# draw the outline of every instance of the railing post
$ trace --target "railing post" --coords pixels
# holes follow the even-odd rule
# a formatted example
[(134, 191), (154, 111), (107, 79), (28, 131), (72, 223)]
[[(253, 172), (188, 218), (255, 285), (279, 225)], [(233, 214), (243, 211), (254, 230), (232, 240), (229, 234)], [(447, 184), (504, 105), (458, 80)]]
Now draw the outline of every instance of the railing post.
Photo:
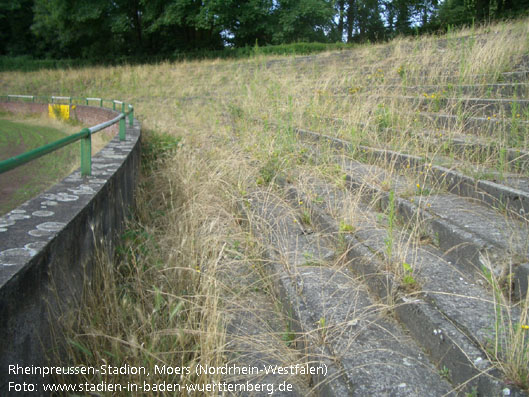
[(103, 100), (104, 99), (100, 98), (100, 107), (103, 107)]
[(124, 141), (126, 137), (126, 127), (125, 114), (121, 114), (124, 116), (120, 119), (119, 124), (119, 135), (120, 141)]
[(86, 137), (81, 138), (81, 176), (87, 176), (91, 175), (91, 134), (89, 129), (86, 128), (81, 131), (88, 133)]
[(116, 108), (116, 104), (114, 100), (112, 101), (113, 103), (113, 109), (115, 112)]
[(129, 126), (133, 127), (133, 106), (131, 105), (129, 105)]

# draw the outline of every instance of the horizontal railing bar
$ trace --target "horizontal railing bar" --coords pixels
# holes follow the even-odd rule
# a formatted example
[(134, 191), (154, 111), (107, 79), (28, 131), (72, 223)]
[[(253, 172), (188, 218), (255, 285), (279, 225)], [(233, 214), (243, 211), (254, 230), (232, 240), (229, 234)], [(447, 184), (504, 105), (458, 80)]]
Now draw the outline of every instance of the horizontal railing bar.
[(72, 106), (72, 101), (85, 101), (88, 106), (88, 101), (99, 101), (102, 107), (104, 101), (110, 101), (113, 105), (122, 104), (122, 111), (117, 117), (89, 128), (85, 128), (77, 133), (32, 150), (5, 160), (0, 161), (0, 174), (22, 165), (79, 140), (82, 140), (81, 151), (81, 175), (90, 175), (91, 171), (90, 139), (92, 134), (108, 127), (120, 121), (119, 130), (119, 136), (120, 140), (125, 140), (125, 118), (129, 115), (129, 122), (132, 127), (133, 123), (133, 113), (134, 109), (132, 105), (128, 104), (129, 111), (125, 112), (125, 102), (116, 100), (105, 100), (101, 98), (81, 98), (61, 96), (53, 96), (49, 97), (43, 96), (19, 95), (2, 95), (0, 97), (13, 98), (17, 98), (32, 99), (33, 102), (36, 99), (43, 99), (47, 101), (51, 99), (52, 105), (54, 99), (64, 100), (68, 100)]
[(31, 95), (30, 95), (7, 95), (8, 98), (26, 98), (31, 99), (35, 97)]
[(114, 124), (120, 120), (121, 119), (125, 117), (125, 114), (121, 113), (123, 114), (121, 114), (113, 119), (99, 124), (95, 126), (88, 128), (88, 130), (92, 133), (94, 133), (103, 129)]
[(40, 147), (3, 161), (0, 161), (0, 173), (2, 173), (10, 170), (28, 162), (43, 156), (47, 154), (90, 135), (92, 133), (86, 128), (79, 132)]

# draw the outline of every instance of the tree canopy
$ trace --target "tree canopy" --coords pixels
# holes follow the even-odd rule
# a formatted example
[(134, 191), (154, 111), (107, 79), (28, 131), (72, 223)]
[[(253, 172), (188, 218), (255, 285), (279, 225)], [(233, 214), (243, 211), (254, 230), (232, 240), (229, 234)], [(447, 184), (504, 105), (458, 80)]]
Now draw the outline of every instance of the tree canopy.
[(39, 58), (106, 59), (120, 57), (170, 56), (188, 51), (221, 49), (225, 48), (298, 42), (354, 42), (383, 40), (399, 35), (442, 30), (448, 27), (526, 14), (529, 9), (529, 0), (225, 0), (0, 0), (0, 55), (28, 55)]

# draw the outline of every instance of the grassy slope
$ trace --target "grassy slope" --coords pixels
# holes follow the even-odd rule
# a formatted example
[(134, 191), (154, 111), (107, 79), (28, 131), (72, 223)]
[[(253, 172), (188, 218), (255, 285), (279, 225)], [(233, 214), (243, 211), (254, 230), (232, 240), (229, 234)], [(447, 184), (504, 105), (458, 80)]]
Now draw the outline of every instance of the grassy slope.
[[(47, 188), (68, 174), (79, 162), (79, 149), (74, 146), (69, 146), (58, 151), (52, 156), (45, 156), (23, 166), (2, 175), (0, 185), (2, 192), (0, 202), (0, 214), (5, 213)], [(67, 136), (66, 128), (57, 125), (53, 126), (38, 124), (34, 121), (29, 123), (3, 119), (0, 119), (0, 159), (6, 159), (12, 157)]]
[[(320, 62), (297, 64), (290, 58), (256, 56), (250, 60), (190, 62), (26, 73), (14, 72), (0, 74), (0, 91), (6, 93), (115, 97), (133, 103), (149, 139), (153, 131), (182, 139), (182, 149), (155, 161), (144, 175), (138, 222), (131, 226), (125, 252), (118, 264), (119, 273), (107, 265), (103, 279), (118, 280), (117, 289), (112, 282), (103, 281), (87, 304), (90, 316), (81, 315), (73, 322), (82, 332), (72, 337), (71, 359), (79, 363), (99, 365), (101, 359), (110, 357), (114, 364), (149, 365), (167, 363), (176, 366), (192, 363), (219, 363), (225, 360), (223, 310), (229, 298), (242, 293), (232, 280), (225, 281), (220, 267), (261, 262), (252, 237), (239, 223), (237, 205), (249, 191), (265, 184), (279, 174), (295, 181), (304, 173), (315, 173), (339, 184), (341, 173), (330, 161), (325, 165), (304, 164), (303, 150), (286, 136), (291, 126), (303, 126), (374, 146), (385, 146), (427, 156), (438, 154), (408, 132), (425, 126), (414, 115), (418, 107), (380, 98), (402, 93), (387, 82), (397, 77), (401, 88), (417, 77), (430, 84), (446, 84), (446, 74), (457, 75), (460, 84), (496, 82), (500, 73), (509, 70), (529, 52), (528, 33), (527, 20), (510, 24), (500, 24), (476, 30), (461, 30), (443, 38), (445, 45), (438, 47), (436, 38), (402, 39), (386, 44), (363, 46), (355, 49), (347, 59), (334, 58), (329, 54), (319, 55)], [(389, 136), (377, 133), (379, 127), (398, 127), (399, 132)], [(505, 145), (508, 137), (503, 133), (493, 138)], [(340, 118), (342, 123), (322, 122), (326, 117)], [(109, 301), (115, 302), (109, 308), (101, 303)], [(161, 140), (156, 147), (168, 147)], [(278, 58), (285, 62), (269, 64)], [(348, 216), (354, 220), (354, 207)], [(466, 169), (473, 164), (465, 163), (461, 167)], [(358, 127), (360, 120), (368, 127)]]

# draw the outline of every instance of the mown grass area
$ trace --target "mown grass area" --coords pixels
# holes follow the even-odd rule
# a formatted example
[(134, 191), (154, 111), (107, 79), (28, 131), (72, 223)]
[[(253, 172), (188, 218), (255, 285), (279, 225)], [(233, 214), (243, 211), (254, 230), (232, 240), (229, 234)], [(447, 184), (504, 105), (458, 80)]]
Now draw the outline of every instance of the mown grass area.
[[(266, 262), (241, 219), (239, 205), (245, 205), (247, 193), (256, 190), (273, 191), (280, 195), (277, 180), (311, 188), (308, 175), (315, 175), (343, 189), (343, 174), (330, 148), (321, 147), (316, 161), (293, 134), (294, 128), (301, 127), (344, 138), (350, 142), (411, 153), (431, 161), (450, 161), (450, 167), (466, 172), (476, 166), (504, 172), (502, 148), (527, 149), (527, 139), (513, 139), (528, 120), (525, 112), (504, 113), (495, 116), (511, 122), (487, 136), (499, 148), (486, 156), (462, 156), (422, 133), (427, 129), (450, 138), (465, 131), (462, 122), (444, 130), (418, 116), (425, 112), (454, 114), (461, 121), (476, 116), (476, 108), (466, 109), (433, 99), (431, 107), (423, 110), (417, 103), (394, 99), (416, 85), (470, 85), (498, 83), (502, 73), (523, 65), (529, 49), (527, 20), (456, 31), (442, 37), (400, 38), (386, 44), (356, 46), (351, 52), (323, 52), (310, 61), (296, 61), (294, 57), (258, 54), (249, 59), (164, 62), (153, 65), (129, 65), (1, 73), (0, 91), (6, 93), (119, 98), (133, 104), (146, 134), (147, 154), (136, 220), (130, 225), (117, 259), (102, 259), (100, 281), (69, 325), (70, 354), (63, 360), (70, 364), (98, 365), (104, 360), (117, 366), (126, 363), (153, 367), (156, 363), (179, 366), (226, 363), (236, 354), (226, 343), (226, 327), (234, 306), (241, 307), (238, 278), (226, 278), (227, 269), (240, 268), (259, 272), (259, 265)], [(389, 231), (386, 246), (388, 269), (410, 284), (420, 265), (402, 260), (422, 235), (418, 225), (411, 234), (415, 240), (393, 241), (393, 228), (401, 227), (390, 210), (381, 215), (381, 225)], [(489, 357), (505, 370), (505, 378), (527, 389), (529, 385), (523, 363), (529, 352), (523, 328), (510, 324), (516, 335)], [(381, 161), (377, 164), (387, 168), (387, 191), (397, 174), (407, 178), (408, 190), (403, 197), (426, 197), (444, 186), (424, 186), (424, 175), (389, 167)], [(337, 213), (347, 231), (353, 231), (362, 215), (357, 202), (353, 201)], [(515, 370), (505, 363), (507, 346), (513, 342)], [(255, 283), (252, 288), (263, 289), (270, 300), (276, 302), (272, 289)], [(216, 377), (188, 377), (183, 382), (214, 381)], [(365, 163), (368, 159), (360, 150), (348, 155)], [(412, 95), (425, 97), (422, 86)], [(526, 314), (528, 307), (516, 306)], [(495, 335), (498, 342), (506, 335)], [(310, 213), (304, 223), (310, 224)]]
[[(54, 184), (69, 174), (80, 165), (80, 143), (74, 143), (45, 156), (3, 174), (0, 183), (2, 194), (0, 201), (0, 214), (6, 213)], [(4, 160), (50, 143), (71, 134), (79, 132), (84, 126), (74, 120), (60, 121), (51, 119), (46, 115), (33, 115), (21, 116), (3, 112), (0, 116), (0, 159)], [(92, 138), (92, 154), (97, 153), (111, 137), (104, 133), (94, 134)]]
[[(0, 214), (5, 213), (34, 196), (70, 173), (79, 164), (79, 148), (74, 144), (56, 151), (53, 156), (46, 156), (13, 170), (9, 171), (1, 176), (0, 186), (2, 190), (2, 198), (0, 202)], [(0, 159), (4, 160), (60, 139), (72, 132), (72, 126), (59, 123), (51, 123), (41, 119), (35, 119), (17, 120), (5, 114), (10, 119), (0, 118)]]

